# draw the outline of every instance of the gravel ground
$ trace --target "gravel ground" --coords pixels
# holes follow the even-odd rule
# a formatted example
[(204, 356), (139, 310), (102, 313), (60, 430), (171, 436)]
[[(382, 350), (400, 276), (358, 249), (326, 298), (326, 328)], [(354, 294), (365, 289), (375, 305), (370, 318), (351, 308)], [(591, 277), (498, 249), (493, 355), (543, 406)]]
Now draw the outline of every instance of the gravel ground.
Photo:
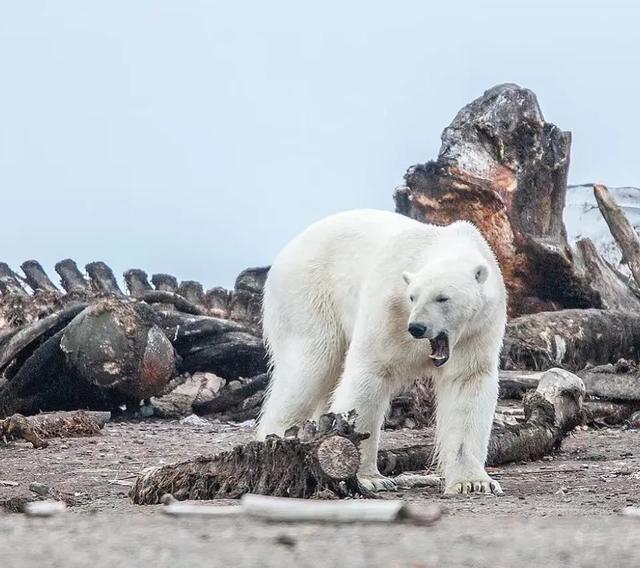
[[(400, 524), (372, 525), (270, 524), (243, 519), (178, 519), (163, 515), (161, 506), (136, 507), (126, 496), (132, 479), (141, 468), (227, 449), (252, 437), (252, 428), (216, 423), (198, 428), (168, 421), (110, 422), (101, 436), (84, 439), (53, 440), (48, 448), (33, 451), (28, 444), (12, 443), (0, 449), (0, 512), (0, 562), (0, 567), (88, 566), (137, 566), (143, 560), (158, 566), (400, 566), (423, 567), (446, 566), (568, 566), (640, 566), (640, 519), (622, 517), (621, 512), (627, 506), (640, 506), (640, 447), (637, 431), (613, 429), (577, 431), (554, 457), (534, 462), (504, 466), (492, 471), (507, 493), (504, 497), (487, 496), (443, 498), (436, 489), (413, 490), (384, 496), (420, 503), (438, 503), (444, 511), (443, 519), (430, 528)], [(68, 502), (68, 512), (50, 519), (36, 519), (13, 513), (26, 502), (41, 498), (30, 487), (35, 481), (50, 492), (48, 496)], [(416, 443), (429, 432), (402, 430), (384, 433), (384, 444), (388, 447)]]

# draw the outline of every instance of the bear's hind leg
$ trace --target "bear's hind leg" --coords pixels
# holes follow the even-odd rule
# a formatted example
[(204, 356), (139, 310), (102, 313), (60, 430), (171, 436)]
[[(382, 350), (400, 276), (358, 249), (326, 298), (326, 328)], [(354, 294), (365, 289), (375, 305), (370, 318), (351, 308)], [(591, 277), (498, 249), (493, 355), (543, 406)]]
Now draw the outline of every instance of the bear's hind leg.
[(334, 387), (342, 362), (344, 350), (338, 345), (332, 345), (310, 338), (290, 337), (276, 347), (271, 346), (273, 367), (269, 390), (263, 405), (257, 431), (257, 439), (263, 439), (270, 434), (282, 435), (290, 426), (301, 426), (305, 420), (313, 418), (315, 410), (329, 397)]

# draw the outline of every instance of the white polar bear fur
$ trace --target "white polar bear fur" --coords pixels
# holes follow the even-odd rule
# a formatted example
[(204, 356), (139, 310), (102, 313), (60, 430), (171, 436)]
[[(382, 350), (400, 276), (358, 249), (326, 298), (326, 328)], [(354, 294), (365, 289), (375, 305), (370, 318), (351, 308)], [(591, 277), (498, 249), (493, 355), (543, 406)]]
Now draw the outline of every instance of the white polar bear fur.
[[(370, 438), (362, 443), (359, 478), (375, 489), (390, 488), (377, 470), (377, 452), (380, 429), (391, 397), (418, 377), (432, 377), (436, 395), (436, 443), (438, 464), (445, 479), (445, 492), (500, 492), (500, 486), (486, 474), (484, 467), (498, 390), (498, 362), (506, 319), (506, 291), (497, 261), (487, 242), (472, 224), (460, 221), (445, 227), (424, 224), (395, 213), (372, 210), (358, 210), (333, 215), (314, 224), (284, 247), (270, 269), (264, 291), (263, 317), (264, 335), (272, 365), (271, 385), (258, 426), (258, 439), (272, 433), (282, 435), (287, 428), (328, 411), (343, 412), (356, 409), (358, 430), (372, 433)], [(450, 343), (450, 360), (438, 369), (433, 365), (429, 340), (413, 338), (407, 331), (409, 321), (418, 320), (437, 329), (447, 329)], [(444, 305), (433, 300), (444, 293), (450, 300)], [(486, 281), (478, 282), (479, 267)]]

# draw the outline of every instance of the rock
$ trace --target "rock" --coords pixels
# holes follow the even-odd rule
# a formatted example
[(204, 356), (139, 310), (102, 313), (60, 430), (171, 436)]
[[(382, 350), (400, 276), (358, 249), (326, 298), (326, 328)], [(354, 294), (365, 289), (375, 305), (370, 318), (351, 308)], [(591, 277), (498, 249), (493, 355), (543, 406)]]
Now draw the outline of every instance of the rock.
[(207, 426), (211, 424), (209, 421), (194, 414), (192, 414), (180, 420), (180, 424), (194, 426)]
[(33, 492), (41, 496), (45, 496), (49, 494), (49, 486), (43, 483), (37, 482), (33, 482), (29, 485), (29, 489)]
[(640, 411), (636, 411), (638, 412), (633, 413), (630, 418), (629, 421), (629, 426), (632, 428), (636, 429), (640, 429)]

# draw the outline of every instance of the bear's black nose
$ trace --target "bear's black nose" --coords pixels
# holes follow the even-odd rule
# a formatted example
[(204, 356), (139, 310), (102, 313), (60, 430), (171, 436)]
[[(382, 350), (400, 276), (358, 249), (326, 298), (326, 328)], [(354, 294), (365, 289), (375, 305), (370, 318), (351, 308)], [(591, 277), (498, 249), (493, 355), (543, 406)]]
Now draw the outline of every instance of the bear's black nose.
[(408, 329), (409, 333), (415, 338), (422, 338), (427, 330), (426, 326), (420, 323), (413, 322), (409, 324)]

